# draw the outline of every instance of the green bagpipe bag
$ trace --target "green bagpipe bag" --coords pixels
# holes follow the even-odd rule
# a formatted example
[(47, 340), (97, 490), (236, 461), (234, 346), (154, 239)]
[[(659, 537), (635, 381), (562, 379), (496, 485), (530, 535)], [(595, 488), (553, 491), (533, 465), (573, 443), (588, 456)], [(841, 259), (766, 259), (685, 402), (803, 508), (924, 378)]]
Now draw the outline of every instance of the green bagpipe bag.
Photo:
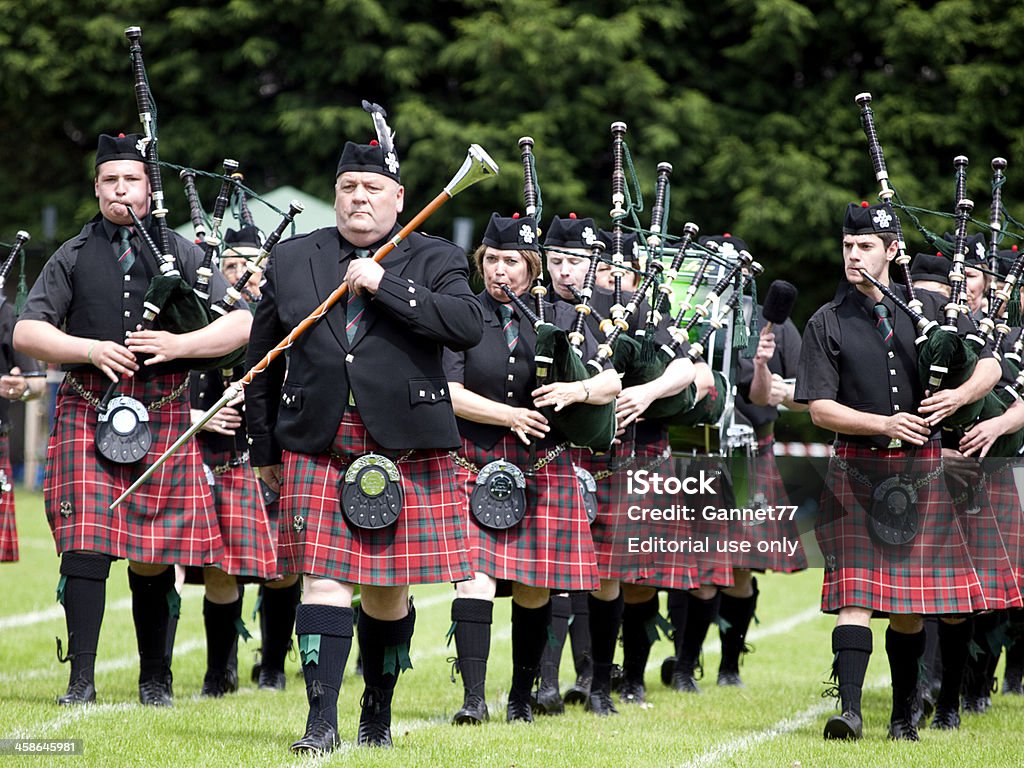
[[(144, 298), (144, 302), (160, 308), (157, 318), (157, 325), (160, 329), (176, 334), (192, 332), (207, 326), (216, 318), (205, 302), (198, 297), (191, 286), (178, 275), (161, 275), (153, 276)], [(247, 348), (243, 346), (219, 358), (194, 358), (193, 370), (201, 370), (230, 369), (243, 364)]]
[[(933, 366), (946, 370), (942, 375), (942, 389), (952, 389), (960, 386), (970, 378), (974, 371), (978, 358), (974, 350), (957, 334), (943, 329), (936, 329), (931, 333), (918, 351), (918, 373), (922, 382), (927, 382), (933, 377)], [(984, 406), (984, 398), (961, 408), (944, 421), (943, 425), (949, 427), (961, 427), (972, 423), (978, 419)]]
[[(593, 405), (586, 403), (574, 403), (556, 412), (553, 407), (544, 407), (542, 412), (549, 422), (563, 434), (574, 445), (589, 448), (597, 452), (605, 452), (611, 448), (616, 429), (615, 405), (613, 401), (604, 405)], [(551, 324), (544, 324), (537, 328), (536, 358), (550, 360), (549, 373), (544, 382), (537, 383), (582, 381), (592, 377), (592, 372), (574, 352), (565, 331)]]
[[(645, 420), (659, 420), (667, 424), (679, 424), (684, 423), (680, 419), (695, 406), (696, 385), (692, 383), (679, 393), (653, 401), (643, 415)], [(664, 371), (675, 358), (670, 356), (663, 348), (658, 348), (655, 354), (655, 361), (647, 365), (649, 370), (659, 370), (659, 374)], [(637, 342), (637, 360), (643, 359), (639, 350), (642, 345)], [(620, 371), (618, 360), (619, 349), (616, 349), (616, 369)], [(623, 386), (628, 386), (624, 377)]]

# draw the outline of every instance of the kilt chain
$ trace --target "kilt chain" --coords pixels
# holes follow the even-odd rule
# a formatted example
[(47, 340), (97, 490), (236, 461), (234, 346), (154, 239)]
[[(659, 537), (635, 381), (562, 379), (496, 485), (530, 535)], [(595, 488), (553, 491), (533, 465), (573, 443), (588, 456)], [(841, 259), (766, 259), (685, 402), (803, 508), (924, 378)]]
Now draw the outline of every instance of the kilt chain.
[[(527, 474), (532, 474), (542, 469), (565, 451), (568, 446), (567, 442), (557, 445), (545, 453), (545, 455), (532, 464), (526, 471)], [(469, 471), (474, 474), (479, 474), (480, 468), (470, 461), (461, 455), (456, 451), (450, 451), (449, 455), (454, 463), (458, 466)]]
[[(186, 376), (179, 385), (175, 387), (173, 391), (150, 404), (143, 404), (147, 410), (157, 410), (177, 400), (184, 392), (188, 386), (188, 377)], [(71, 373), (67, 373), (65, 379), (68, 383), (71, 389), (89, 404), (98, 410), (101, 403), (100, 399), (85, 389), (81, 382), (76, 379)]]
[[(869, 479), (866, 475), (847, 462), (842, 457), (836, 456), (836, 463), (840, 470), (848, 474), (851, 478), (860, 483), (869, 487), (874, 488), (876, 484)], [(937, 467), (909, 486), (915, 491), (926, 485), (943, 474), (944, 469), (940, 460)], [(904, 473), (898, 473), (901, 477), (905, 476)]]

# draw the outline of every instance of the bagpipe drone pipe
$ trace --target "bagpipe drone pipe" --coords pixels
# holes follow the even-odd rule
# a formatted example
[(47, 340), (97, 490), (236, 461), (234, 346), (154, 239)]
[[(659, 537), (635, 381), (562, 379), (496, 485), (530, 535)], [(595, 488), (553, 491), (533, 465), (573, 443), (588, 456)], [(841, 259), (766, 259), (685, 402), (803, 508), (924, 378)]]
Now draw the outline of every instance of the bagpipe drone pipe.
[[(860, 93), (854, 99), (861, 109), (860, 116), (876, 178), (880, 185), (879, 197), (888, 208), (896, 235), (897, 249), (896, 262), (908, 295), (906, 302), (894, 291), (862, 271), (864, 275), (914, 321), (918, 334), (915, 340), (918, 373), (927, 390), (931, 392), (959, 387), (971, 377), (986, 341), (963, 300), (966, 228), (974, 202), (966, 198), (966, 157), (959, 156), (953, 161), (956, 173), (955, 209), (956, 228), (949, 279), (951, 296), (943, 311), (944, 321), (942, 325), (924, 316), (921, 301), (915, 296), (900, 219), (892, 205), (896, 193), (890, 182), (871, 107), (871, 93)], [(997, 402), (992, 395), (973, 403), (966, 405), (944, 420), (943, 426), (954, 428), (972, 424), (997, 408)], [(970, 317), (974, 328), (963, 334), (959, 333), (958, 318), (962, 313)]]

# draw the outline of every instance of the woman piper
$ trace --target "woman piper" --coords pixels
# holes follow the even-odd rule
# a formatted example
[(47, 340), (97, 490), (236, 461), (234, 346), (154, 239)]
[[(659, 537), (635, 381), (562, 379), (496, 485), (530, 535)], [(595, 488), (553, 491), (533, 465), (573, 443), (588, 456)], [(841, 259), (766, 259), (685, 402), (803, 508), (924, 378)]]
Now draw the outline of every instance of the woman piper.
[[(505, 287), (518, 296), (525, 292), (541, 272), (535, 224), (531, 217), (507, 218), (493, 214), (474, 260), (486, 288), (477, 297), (484, 311), (484, 333), (480, 344), (464, 352), (445, 351), (444, 363), (463, 445), (455, 459), (459, 484), (466, 494), (473, 579), (459, 583), (451, 611), (465, 702), (453, 719), (454, 724), (477, 724), (487, 719), (485, 682), (494, 599), (498, 580), (512, 581), (512, 639), (513, 673), (506, 716), (508, 721), (532, 721), (531, 689), (538, 672), (551, 614), (550, 591), (591, 590), (598, 586), (597, 569), (586, 514), (564, 438), (541, 412), (541, 408), (561, 409), (573, 403), (608, 404), (621, 389), (615, 370), (607, 369), (587, 381), (538, 385), (534, 367), (535, 331), (511, 302)], [(559, 327), (565, 327), (573, 313), (547, 305), (545, 310)]]

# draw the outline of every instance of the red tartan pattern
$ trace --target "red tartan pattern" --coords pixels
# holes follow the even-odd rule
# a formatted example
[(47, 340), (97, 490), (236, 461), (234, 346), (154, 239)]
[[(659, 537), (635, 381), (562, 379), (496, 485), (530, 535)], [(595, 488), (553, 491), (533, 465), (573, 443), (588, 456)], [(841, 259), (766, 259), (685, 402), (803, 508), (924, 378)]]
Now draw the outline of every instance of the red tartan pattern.
[(12, 487), (10, 491), (0, 493), (0, 562), (16, 562), (19, 558), (19, 553), (15, 514), (15, 500), (13, 486), (13, 472), (10, 460), (9, 439), (8, 435), (0, 435), (0, 469), (5, 475)]
[(597, 480), (597, 516), (590, 527), (600, 579), (621, 580), (630, 573), (630, 559), (625, 552), (625, 544), (616, 537), (614, 508), (617, 501), (624, 493), (626, 472), (635, 466), (632, 440), (614, 447), (614, 451), (596, 455), (588, 449), (575, 447), (569, 449), (572, 464), (581, 466), (597, 478), (602, 473), (613, 471), (611, 475)]
[(1020, 592), (1024, 570), (1021, 558), (1024, 553), (1024, 527), (1022, 523), (1022, 505), (1015, 475), (1022, 475), (1020, 487), (1024, 488), (1024, 462), (1015, 458), (993, 458), (982, 461), (982, 466), (985, 472), (984, 499), (987, 503), (982, 508), (977, 520), (972, 516), (967, 517), (969, 545), (987, 597), (997, 603), (1001, 596), (1007, 601), (1003, 607), (1020, 607)]
[[(700, 586), (697, 554), (680, 552), (676, 553), (644, 554), (633, 555), (621, 567), (623, 582), (663, 589), (686, 590)], [(635, 445), (635, 463), (629, 467), (638, 470), (645, 469), (650, 472), (665, 471), (671, 457), (667, 428), (660, 439), (652, 442), (640, 442)], [(617, 541), (636, 533), (636, 526), (623, 523), (620, 518)], [(622, 500), (616, 500), (617, 509)]]
[(224, 556), (217, 566), (226, 573), (240, 578), (262, 580), (276, 578), (276, 531), (271, 526), (253, 469), (246, 463), (226, 470), (215, 476), (215, 483), (212, 489), (217, 518), (224, 545)]
[[(76, 394), (65, 381), (59, 390), (56, 408), (56, 424), (48, 445), (44, 490), (47, 514), (58, 552), (93, 551), (142, 563), (196, 565), (216, 564), (223, 557), (223, 545), (196, 442), (192, 440), (164, 463), (151, 478), (114, 510), (108, 507), (144, 470), (190, 426), (190, 410), (187, 389), (177, 400), (157, 410), (149, 410), (152, 445), (144, 460), (134, 465), (118, 465), (99, 456), (94, 443), (97, 410)], [(122, 384), (118, 393), (136, 398), (147, 406), (173, 390), (182, 380), (182, 375), (167, 375), (142, 382), (132, 379)], [(109, 382), (96, 374), (75, 375), (89, 392), (100, 398)]]
[(985, 596), (971, 561), (966, 539), (941, 474), (917, 490), (918, 533), (911, 543), (900, 546), (877, 543), (869, 533), (866, 519), (872, 488), (851, 478), (837, 463), (839, 457), (870, 478), (880, 479), (902, 472), (920, 480), (940, 464), (942, 454), (938, 440), (934, 440), (922, 448), (910, 451), (900, 449), (874, 451), (866, 447), (843, 442), (838, 443), (827, 472), (816, 534), (825, 562), (821, 610), (832, 613), (844, 607), (861, 607), (889, 613), (926, 615), (968, 613), (987, 608)]
[[(769, 570), (790, 573), (806, 569), (808, 564), (805, 550), (800, 542), (800, 536), (796, 520), (787, 511), (782, 519), (772, 520), (757, 523), (735, 522), (729, 524), (728, 535), (734, 541), (749, 542), (751, 551), (732, 554), (733, 567), (761, 571)], [(789, 505), (789, 498), (775, 459), (772, 439), (759, 443), (757, 450), (746, 462), (746, 469), (749, 486), (748, 499), (737, 501), (736, 507), (762, 508), (769, 506)], [(792, 557), (780, 551), (761, 552), (758, 548), (759, 544), (770, 549), (771, 542), (779, 542), (783, 540), (799, 543)]]
[[(711, 495), (699, 494), (672, 500), (685, 503), (696, 510), (693, 521), (681, 523), (687, 534), (697, 539), (707, 539), (711, 544), (709, 553), (697, 555), (700, 586), (730, 587), (734, 585), (733, 567), (735, 567), (732, 553), (718, 551), (717, 542), (731, 539), (733, 523), (704, 519), (702, 512), (708, 506), (720, 508), (731, 494), (719, 492)], [(724, 459), (699, 455), (695, 457), (674, 457), (672, 462), (662, 473), (679, 478), (697, 477), (701, 471), (712, 473), (721, 469)]]
[(341, 514), (340, 489), (345, 470), (354, 458), (369, 452), (378, 452), (397, 460), (393, 453), (384, 450), (369, 436), (356, 412), (345, 412), (332, 447), (343, 459), (326, 454), (310, 455), (285, 451), (280, 510), (278, 549), (280, 572), (308, 574), (352, 584), (384, 586), (463, 581), (471, 577), (464, 509), (455, 481), (452, 459), (445, 450), (416, 451), (398, 463), (405, 497), (402, 512), (394, 525), (374, 532), (351, 527)]
[[(527, 475), (527, 513), (519, 525), (503, 530), (493, 530), (481, 526), (469, 511), (470, 495), (476, 486), (477, 473), (456, 465), (456, 476), (468, 525), (470, 561), (473, 569), (498, 579), (561, 591), (589, 591), (599, 588), (597, 564), (590, 529), (570, 458), (567, 450), (532, 475)], [(491, 449), (483, 449), (464, 439), (460, 455), (479, 468), (501, 457), (525, 471), (531, 463), (529, 450), (515, 435), (509, 434)], [(538, 449), (536, 459), (543, 458), (545, 451)]]

